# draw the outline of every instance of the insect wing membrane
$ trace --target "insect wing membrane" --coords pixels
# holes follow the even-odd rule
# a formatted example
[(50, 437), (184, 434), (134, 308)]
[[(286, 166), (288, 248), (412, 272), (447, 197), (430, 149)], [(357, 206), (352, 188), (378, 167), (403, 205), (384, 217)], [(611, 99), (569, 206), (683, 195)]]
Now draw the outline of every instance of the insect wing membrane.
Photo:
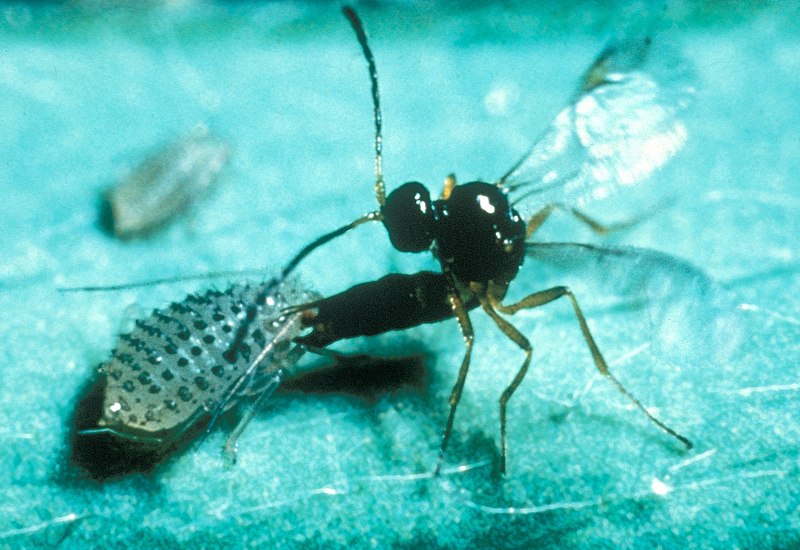
[(630, 186), (642, 181), (668, 161), (685, 143), (687, 132), (678, 115), (689, 105), (694, 92), (692, 73), (687, 63), (671, 50), (654, 47), (646, 37), (608, 46), (585, 73), (576, 95), (569, 105), (561, 111), (529, 152), (503, 179), (508, 189), (516, 192), (513, 196), (515, 205), (527, 197), (535, 195), (537, 204), (556, 201), (577, 205), (607, 197), (622, 187)]
[(621, 306), (626, 310), (622, 315), (636, 315), (638, 310), (643, 311), (649, 330), (651, 343), (659, 356), (670, 361), (694, 367), (703, 362), (719, 363), (732, 355), (744, 338), (744, 321), (736, 297), (691, 263), (654, 250), (634, 247), (604, 247), (575, 243), (528, 243), (526, 255), (539, 263), (555, 267), (552, 283), (569, 285), (576, 294), (581, 304), (587, 311), (596, 306)]

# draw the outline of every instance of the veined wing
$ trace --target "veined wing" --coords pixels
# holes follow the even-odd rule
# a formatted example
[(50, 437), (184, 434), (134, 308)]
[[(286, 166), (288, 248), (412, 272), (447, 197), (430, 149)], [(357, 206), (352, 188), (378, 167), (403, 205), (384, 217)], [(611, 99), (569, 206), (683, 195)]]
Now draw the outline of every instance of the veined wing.
[[(687, 131), (679, 116), (689, 104), (694, 91), (691, 69), (675, 52), (652, 44), (649, 35), (608, 45), (587, 70), (572, 101), (557, 115), (529, 152), (498, 182), (511, 191), (514, 205), (532, 195), (537, 195), (540, 203), (556, 201), (579, 205), (591, 200), (604, 198), (622, 187), (630, 186), (644, 180), (681, 149), (687, 138)], [(558, 191), (556, 197), (547, 197), (547, 191)]]
[[(552, 283), (571, 286), (584, 308), (596, 301), (609, 306), (623, 306), (627, 309), (643, 312), (649, 327), (651, 342), (661, 357), (684, 364), (692, 364), (705, 361), (720, 362), (729, 357), (743, 340), (745, 332), (744, 321), (736, 297), (691, 263), (655, 250), (633, 247), (605, 247), (575, 243), (528, 243), (526, 250), (527, 257), (558, 269), (558, 273), (553, 275)], [(538, 273), (547, 279), (547, 273)]]

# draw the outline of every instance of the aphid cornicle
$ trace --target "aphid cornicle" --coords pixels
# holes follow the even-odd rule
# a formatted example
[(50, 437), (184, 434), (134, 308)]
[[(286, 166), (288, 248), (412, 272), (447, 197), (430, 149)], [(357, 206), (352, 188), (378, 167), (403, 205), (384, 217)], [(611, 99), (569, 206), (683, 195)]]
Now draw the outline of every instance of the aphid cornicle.
[(610, 372), (573, 293), (563, 285), (536, 292), (511, 304), (503, 304), (509, 285), (518, 274), (534, 234), (555, 210), (562, 209), (600, 234), (617, 228), (599, 223), (582, 212), (560, 202), (544, 203), (525, 220), (509, 199), (509, 192), (523, 188), (522, 198), (545, 188), (562, 187), (584, 188), (586, 192), (604, 196), (614, 185), (630, 185), (645, 178), (674, 154), (685, 142), (685, 129), (674, 116), (683, 106), (664, 99), (657, 83), (639, 67), (650, 45), (649, 37), (623, 47), (606, 48), (587, 71), (571, 104), (557, 116), (551, 127), (526, 155), (495, 183), (475, 181), (457, 186), (454, 175), (449, 176), (439, 199), (433, 201), (429, 192), (420, 182), (404, 183), (386, 197), (382, 171), (382, 122), (376, 65), (360, 20), (352, 7), (343, 10), (354, 30), (368, 64), (371, 82), (375, 131), (375, 191), (379, 209), (308, 244), (292, 265), (312, 250), (365, 222), (382, 221), (395, 248), (404, 252), (432, 251), (442, 272), (425, 271), (414, 274), (391, 274), (379, 280), (360, 284), (335, 295), (290, 308), (286, 311), (302, 314), (302, 323), (312, 331), (294, 340), (310, 349), (324, 347), (342, 339), (365, 336), (456, 318), (466, 348), (449, 401), (449, 411), (434, 472), (439, 473), (470, 364), (474, 335), (468, 311), (480, 307), (525, 354), (522, 364), (500, 397), (501, 471), (506, 469), (506, 414), (508, 402), (524, 378), (532, 358), (532, 348), (527, 338), (503, 316), (568, 298), (596, 368), (657, 426), (691, 449), (693, 443), (654, 417)]
[(291, 304), (310, 299), (315, 295), (297, 289), (281, 276), (260, 284), (238, 284), (221, 291), (213, 290), (187, 296), (184, 300), (153, 311), (149, 317), (137, 321), (131, 332), (120, 336), (111, 358), (98, 368), (103, 382), (102, 410), (95, 426), (81, 429), (78, 436), (89, 438), (106, 435), (164, 455), (186, 437), (192, 437), (205, 419), (213, 421), (223, 412), (252, 397), (251, 410), (244, 414), (226, 443), (226, 449), (235, 454), (235, 441), (260, 403), (276, 389), (285, 371), (295, 366), (304, 349), (291, 341), (301, 330), (299, 314), (282, 314), (282, 310)]

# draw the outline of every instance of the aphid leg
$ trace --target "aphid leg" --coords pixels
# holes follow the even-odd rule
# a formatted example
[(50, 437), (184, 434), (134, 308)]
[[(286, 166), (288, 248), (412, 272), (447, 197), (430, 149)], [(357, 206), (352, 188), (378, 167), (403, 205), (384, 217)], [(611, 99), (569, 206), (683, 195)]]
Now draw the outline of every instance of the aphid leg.
[(444, 179), (442, 191), (440, 198), (443, 200), (448, 200), (451, 194), (457, 183), (455, 175), (451, 173)]
[(297, 344), (305, 351), (326, 358), (330, 359), (339, 364), (363, 362), (370, 359), (379, 357), (367, 354), (357, 353), (343, 353), (326, 348), (304, 344)]
[(136, 443), (143, 443), (153, 445), (159, 445), (163, 442), (162, 438), (143, 435), (132, 434), (112, 428), (106, 427), (99, 427), (101, 428), (84, 429), (79, 431), (77, 435), (88, 435), (107, 434)]
[[(276, 343), (290, 341), (288, 337), (294, 325), (300, 321), (298, 315), (293, 322), (288, 322), (275, 334), (274, 339), (265, 346), (233, 385), (226, 392), (212, 413), (211, 419), (206, 429), (206, 434), (208, 434), (228, 405), (237, 396), (245, 394), (249, 387), (257, 386), (267, 377), (267, 381), (264, 386), (258, 388), (258, 395), (254, 402), (241, 418), (227, 439), (223, 449), (223, 453), (231, 463), (235, 463), (237, 447), (236, 443), (239, 437), (253, 417), (260, 404), (275, 391), (280, 382), (283, 375), (283, 370), (279, 368), (270, 369), (269, 365), (263, 366), (264, 359), (275, 350)], [(302, 353), (301, 349), (296, 355), (297, 360)]]
[(464, 339), (466, 349), (458, 375), (457, 380), (451, 392), (449, 400), (449, 413), (446, 425), (443, 434), (438, 458), (434, 473), (435, 477), (439, 475), (452, 428), (454, 420), (456, 409), (461, 397), (469, 367), (474, 338), (473, 328), (466, 309), (462, 301), (457, 295), (451, 294), (449, 298), (454, 314), (458, 322), (460, 330)]
[(531, 237), (544, 223), (549, 217), (555, 209), (560, 209), (571, 214), (581, 222), (589, 227), (596, 234), (603, 235), (628, 228), (638, 223), (641, 218), (637, 218), (620, 222), (609, 224), (605, 224), (597, 221), (579, 210), (561, 203), (552, 203), (545, 206), (530, 217), (526, 226), (526, 239)]
[(665, 432), (678, 440), (689, 449), (693, 448), (693, 443), (687, 438), (681, 435), (654, 416), (645, 407), (636, 397), (632, 395), (610, 371), (606, 362), (592, 336), (585, 318), (571, 290), (563, 285), (532, 294), (516, 303), (505, 306), (498, 303), (491, 303), (495, 308), (502, 313), (511, 315), (523, 309), (535, 308), (549, 303), (564, 296), (568, 297), (572, 305), (584, 339), (591, 353), (596, 368), (617, 387), (620, 392), (625, 396), (655, 424)]
[(272, 395), (280, 384), (282, 378), (282, 374), (280, 371), (273, 374), (252, 404), (248, 407), (226, 439), (223, 449), (223, 453), (228, 462), (232, 465), (236, 464), (238, 448), (238, 439), (254, 416), (257, 411), (266, 399)]
[(500, 469), (502, 474), (506, 474), (507, 454), (506, 421), (507, 405), (511, 397), (523, 380), (527, 372), (532, 356), (532, 347), (528, 339), (524, 336), (510, 323), (498, 315), (488, 298), (484, 295), (478, 295), (482, 307), (502, 332), (525, 352), (525, 358), (522, 365), (513, 379), (503, 392), (499, 400), (501, 441), (501, 460)]

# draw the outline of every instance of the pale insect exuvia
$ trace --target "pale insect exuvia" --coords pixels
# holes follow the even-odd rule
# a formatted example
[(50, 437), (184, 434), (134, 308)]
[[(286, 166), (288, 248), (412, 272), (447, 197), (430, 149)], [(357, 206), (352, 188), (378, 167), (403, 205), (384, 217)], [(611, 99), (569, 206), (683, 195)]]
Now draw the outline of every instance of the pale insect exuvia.
[(101, 203), (100, 224), (120, 239), (136, 239), (145, 237), (162, 228), (190, 209), (209, 193), (217, 183), (230, 155), (229, 147), (224, 141), (213, 135), (206, 125), (198, 124), (190, 133), (169, 143), (148, 156), (125, 177), (105, 192)]

